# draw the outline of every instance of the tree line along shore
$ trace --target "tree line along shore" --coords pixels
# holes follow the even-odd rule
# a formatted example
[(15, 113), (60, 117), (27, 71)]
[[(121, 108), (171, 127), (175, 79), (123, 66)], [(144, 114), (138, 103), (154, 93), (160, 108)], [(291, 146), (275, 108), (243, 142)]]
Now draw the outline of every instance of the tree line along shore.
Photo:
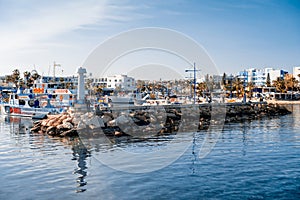
[[(204, 80), (197, 80), (195, 85), (192, 79), (161, 81), (157, 81), (135, 80), (136, 92), (142, 93), (148, 91), (155, 92), (159, 92), (165, 95), (175, 94), (179, 95), (189, 95), (193, 96), (192, 92), (195, 87), (196, 97), (205, 97), (216, 91), (221, 91), (228, 97), (243, 98), (244, 94), (250, 99), (257, 96), (258, 93), (265, 93), (264, 90), (271, 90), (275, 93), (288, 94), (290, 93), (298, 95), (300, 99), (300, 85), (298, 80), (300, 73), (296, 78), (291, 74), (286, 74), (282, 77), (278, 77), (277, 79), (271, 80), (269, 75), (268, 75), (264, 84), (262, 85), (257, 85), (244, 77), (229, 75), (225, 73), (222, 75), (205, 75)], [(28, 89), (32, 89), (36, 81), (41, 79), (42, 77), (36, 70), (20, 72), (18, 69), (14, 69), (11, 74), (3, 76), (0, 82), (4, 87), (10, 85), (15, 88)], [(99, 96), (103, 95), (108, 86), (101, 84), (92, 83), (90, 79), (86, 77), (85, 84), (85, 89), (88, 90), (90, 95)], [(69, 89), (76, 89), (77, 86), (71, 81), (64, 81), (63, 77), (56, 77), (57, 81), (56, 80), (57, 87)], [(122, 88), (116, 87), (113, 91), (114, 95), (124, 92)]]

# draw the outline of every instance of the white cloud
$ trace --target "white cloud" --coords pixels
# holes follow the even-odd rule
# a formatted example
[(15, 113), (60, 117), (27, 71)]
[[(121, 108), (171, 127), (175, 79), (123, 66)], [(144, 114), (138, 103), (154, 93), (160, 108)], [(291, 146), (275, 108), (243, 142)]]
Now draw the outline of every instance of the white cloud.
[[(8, 71), (3, 73), (9, 73), (14, 69), (7, 69), (7, 67), (16, 66), (22, 70), (22, 66), (27, 66), (35, 64), (44, 67), (43, 71), (47, 71), (48, 65), (55, 59), (60, 59), (67, 64), (66, 68), (80, 65), (86, 55), (82, 55), (82, 50), (74, 49), (79, 47), (89, 52), (91, 47), (84, 42), (91, 35), (94, 30), (100, 30), (101, 27), (114, 25), (117, 23), (123, 23), (127, 21), (131, 21), (135, 17), (141, 18), (146, 16), (140, 16), (134, 12), (138, 8), (135, 6), (127, 6), (123, 3), (114, 4), (114, 2), (105, 0), (99, 1), (94, 0), (76, 1), (60, 1), (42, 2), (33, 0), (20, 4), (19, 2), (9, 1), (5, 5), (1, 5), (0, 10), (0, 68)], [(8, 9), (2, 10), (6, 7)], [(69, 70), (72, 72), (75, 70)]]
[(83, 1), (79, 2), (73, 1), (49, 5), (33, 5), (24, 12), (23, 15), (4, 22), (0, 22), (2, 27), (0, 34), (1, 51), (7, 52), (23, 48), (29, 47), (43, 40), (47, 40), (57, 35), (81, 28), (86, 25), (96, 24), (105, 17), (107, 10), (106, 2), (103, 1), (95, 3), (94, 1)]

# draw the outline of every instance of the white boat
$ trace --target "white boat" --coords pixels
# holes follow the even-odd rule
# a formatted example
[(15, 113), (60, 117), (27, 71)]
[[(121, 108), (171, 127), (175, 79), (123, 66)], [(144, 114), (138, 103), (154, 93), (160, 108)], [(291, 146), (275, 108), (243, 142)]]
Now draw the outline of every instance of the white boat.
[(128, 95), (130, 96), (111, 96), (107, 97), (111, 100), (108, 101), (114, 106), (112, 107), (120, 107), (125, 106), (134, 105), (134, 101), (132, 96)]
[(39, 103), (38, 99), (34, 99), (30, 98), (30, 95), (24, 94), (18, 94), (12, 93), (11, 95), (10, 93), (9, 101), (4, 103), (0, 104), (0, 111), (1, 115), (10, 116), (18, 116), (31, 117), (35, 115), (56, 114), (60, 112), (60, 110), (52, 106), (51, 106), (49, 102), (45, 107), (40, 107), (40, 103)]
[(148, 106), (163, 105), (171, 105), (170, 101), (166, 99), (147, 99), (145, 103), (141, 104), (144, 106)]

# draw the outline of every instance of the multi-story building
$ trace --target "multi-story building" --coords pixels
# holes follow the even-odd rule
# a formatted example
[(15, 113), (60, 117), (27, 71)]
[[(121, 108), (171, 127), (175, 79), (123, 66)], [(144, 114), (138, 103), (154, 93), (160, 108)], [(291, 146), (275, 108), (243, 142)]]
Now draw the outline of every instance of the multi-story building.
[(283, 79), (285, 74), (287, 74), (287, 71), (283, 70), (282, 69), (278, 70), (271, 68), (255, 69), (257, 68), (250, 68), (243, 71), (240, 71), (237, 75), (237, 77), (241, 79), (242, 81), (246, 83), (251, 82), (255, 85), (258, 86), (265, 86), (266, 84), (268, 75), (269, 75), (271, 83), (279, 77), (279, 78)]
[(238, 72), (237, 77), (238, 78), (244, 83), (247, 84), (249, 82), (251, 82), (253, 74), (252, 71), (252, 69), (248, 69), (243, 71)]
[(135, 90), (135, 79), (126, 75), (115, 75), (113, 76), (108, 76), (107, 79), (107, 87), (109, 88), (121, 90), (126, 91), (130, 91)]
[(272, 84), (272, 81), (276, 80), (277, 78), (284, 79), (284, 77), (288, 72), (284, 70), (280, 69), (280, 70), (271, 69), (273, 70), (270, 70), (266, 73), (268, 74), (269, 72), (270, 79)]
[[(94, 77), (93, 78), (91, 74), (87, 77), (85, 77), (85, 83), (88, 84), (88, 87), (92, 87), (101, 86), (101, 87), (113, 90), (117, 89), (123, 91), (130, 91), (135, 90), (135, 79), (126, 75), (118, 75), (103, 77)], [(49, 88), (52, 88), (57, 89), (69, 87), (73, 88), (77, 88), (78, 82), (78, 78), (77, 76), (73, 76), (57, 77), (53, 78), (53, 76), (44, 76), (37, 82), (43, 83), (47, 83)]]
[(113, 75), (115, 76), (99, 77), (86, 77), (85, 80), (86, 84), (88, 81), (89, 83), (92, 87), (97, 86), (101, 86), (101, 87), (113, 90), (128, 91), (132, 91), (136, 89), (136, 86), (135, 79), (126, 75)]
[(252, 81), (254, 84), (254, 85), (258, 86), (262, 86), (266, 85), (267, 75), (265, 69), (254, 69), (253, 71), (251, 83)]

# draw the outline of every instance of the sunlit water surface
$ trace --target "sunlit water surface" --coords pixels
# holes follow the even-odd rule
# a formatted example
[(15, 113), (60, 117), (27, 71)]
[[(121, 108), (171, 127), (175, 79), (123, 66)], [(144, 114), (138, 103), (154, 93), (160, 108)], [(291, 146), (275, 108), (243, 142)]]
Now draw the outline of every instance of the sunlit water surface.
[[(136, 199), (300, 199), (300, 105), (292, 106), (293, 114), (276, 118), (240, 123), (226, 124), (221, 136), (209, 155), (201, 159), (197, 156), (206, 133), (202, 132), (195, 133), (190, 146), (184, 154), (173, 163), (159, 170), (147, 173), (129, 173), (116, 170), (102, 164), (97, 158), (95, 149), (86, 148), (78, 139), (51, 138), (45, 135), (29, 133), (28, 128), (32, 122), (30, 120), (1, 118), (0, 125), (0, 199)], [(147, 140), (129, 140), (125, 138), (118, 138), (113, 145), (104, 146), (109, 151), (119, 148), (134, 152), (145, 152), (168, 146), (168, 140), (172, 140), (173, 136), (163, 136)], [(128, 158), (128, 163), (135, 165), (140, 161), (133, 158)], [(163, 158), (169, 155), (162, 155)]]

